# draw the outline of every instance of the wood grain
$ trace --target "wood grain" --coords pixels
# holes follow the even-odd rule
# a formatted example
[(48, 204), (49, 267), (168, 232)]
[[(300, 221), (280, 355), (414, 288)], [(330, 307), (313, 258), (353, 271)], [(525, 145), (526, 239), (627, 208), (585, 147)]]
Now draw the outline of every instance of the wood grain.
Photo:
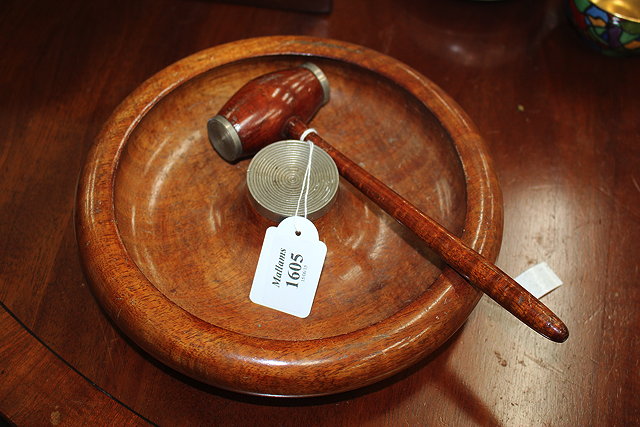
[[(228, 100), (215, 117), (209, 120), (208, 129), (209, 140), (220, 156), (230, 162), (255, 153), (269, 144), (288, 138), (301, 139), (306, 133), (311, 132), (307, 139), (330, 155), (335, 162), (341, 175), (393, 218), (406, 227), (472, 285), (483, 292), (532, 329), (555, 342), (564, 342), (568, 337), (568, 328), (555, 314), (514, 280), (481, 255), (467, 246), (456, 236), (330, 144), (307, 124), (323, 102), (322, 92), (319, 79), (326, 80), (326, 76), (318, 69), (321, 76), (317, 78), (303, 67), (294, 67), (269, 73), (247, 82)], [(480, 143), (481, 139), (474, 129), (454, 126), (454, 131), (462, 142)], [(440, 113), (439, 118), (443, 123), (462, 122), (466, 119)], [(373, 114), (368, 117), (369, 121), (377, 122), (390, 117), (382, 114)], [(344, 127), (352, 121), (347, 117), (337, 123)], [(316, 43), (337, 43), (334, 41), (317, 39)], [(446, 112), (454, 109), (445, 105)], [(405, 82), (397, 82), (405, 87)]]
[(57, 357), (53, 351), (29, 333), (30, 332), (3, 308), (0, 311), (0, 339), (3, 344), (0, 348), (0, 357), (2, 361), (2, 369), (0, 375), (3, 385), (0, 396), (3, 409), (2, 413), (8, 420), (17, 425), (79, 425), (91, 421), (98, 423), (104, 418), (101, 414), (110, 413), (110, 421), (119, 425), (148, 425), (148, 421), (138, 415), (96, 386)]
[[(93, 291), (114, 322), (141, 347), (173, 368), (203, 382), (246, 393), (285, 396), (323, 395), (358, 388), (393, 375), (434, 351), (458, 329), (479, 298), (475, 289), (465, 290), (462, 279), (440, 273), (423, 254), (427, 249), (406, 231), (385, 225), (390, 222), (379, 209), (343, 199), (342, 207), (318, 222), (318, 229), (331, 246), (312, 316), (303, 320), (255, 306), (247, 298), (255, 265), (267, 223), (248, 210), (246, 188), (238, 183), (244, 179), (246, 164), (230, 165), (213, 155), (205, 134), (207, 120), (246, 79), (240, 79), (236, 64), (258, 77), (264, 67), (281, 70), (280, 60), (299, 61), (310, 56), (323, 61), (329, 77), (339, 68), (354, 92), (380, 101), (371, 103), (365, 121), (389, 118), (407, 123), (402, 134), (391, 125), (388, 138), (375, 140), (370, 132), (382, 132), (382, 126), (363, 132), (355, 119), (335, 129), (352, 135), (352, 150), (357, 141), (367, 149), (358, 156), (365, 162), (416, 155), (422, 159), (423, 183), (439, 183), (441, 191), (466, 195), (459, 206), (433, 198), (448, 211), (467, 210), (462, 222), (452, 228), (465, 230), (461, 237), (491, 258), (497, 253), (501, 228), (500, 193), (485, 148), (468, 119), (435, 85), (397, 61), (359, 46), (331, 40), (306, 37), (269, 37), (228, 44), (198, 53), (168, 67), (143, 84), (121, 104), (104, 127), (88, 157), (79, 185), (77, 227), (79, 245)], [(262, 140), (261, 133), (276, 133), (283, 125), (260, 126), (257, 131), (240, 120), (248, 111), (223, 106), (251, 146)], [(328, 129), (345, 96), (337, 85), (333, 109), (318, 117), (318, 125)], [(459, 153), (444, 165), (428, 151)], [(464, 187), (453, 188), (443, 177), (463, 175)], [(283, 99), (291, 101), (290, 111), (297, 111), (298, 97), (283, 90)], [(299, 114), (307, 118), (317, 110), (319, 103), (310, 103)], [(317, 83), (309, 95), (322, 101), (322, 89)], [(388, 154), (390, 137), (402, 141), (393, 144), (393, 156)], [(251, 116), (263, 115), (260, 109), (250, 105)], [(285, 78), (296, 79), (299, 71), (291, 69)], [(316, 80), (310, 71), (302, 69), (303, 78)], [(239, 92), (240, 106), (250, 104)], [(427, 187), (411, 185), (414, 191), (425, 191)], [(358, 234), (348, 232), (358, 222)], [(376, 235), (365, 241), (357, 235)], [(307, 84), (296, 86), (305, 93)], [(414, 126), (422, 129), (407, 134)], [(398, 173), (391, 181), (403, 179)]]
[[(237, 157), (225, 159), (232, 161), (254, 154), (268, 142), (275, 142), (286, 138), (286, 124), (282, 117), (299, 117), (306, 123), (314, 116), (325, 101), (324, 91), (318, 79), (311, 71), (300, 66), (257, 77), (243, 85), (222, 107), (218, 114), (226, 119), (233, 127), (241, 143), (242, 150)], [(213, 144), (222, 138), (213, 135), (210, 130), (209, 139)], [(331, 43), (316, 38), (315, 43)]]
[[(414, 233), (423, 242), (472, 285), (483, 292), (532, 329), (555, 342), (564, 342), (568, 337), (568, 328), (554, 313), (505, 273), (484, 257), (469, 247), (459, 238), (447, 230), (437, 222), (337, 150), (317, 134), (310, 134), (308, 139), (330, 154), (336, 162), (340, 174), (366, 195), (386, 212)], [(295, 116), (289, 123), (291, 137), (300, 138), (309, 129), (303, 121)], [(464, 135), (469, 140), (478, 139), (477, 134)]]
[[(495, 2), (336, 1), (331, 15), (314, 15), (196, 1), (170, 0), (129, 2), (62, 0), (57, 2), (9, 1), (0, 2), (0, 46), (4, 52), (0, 68), (0, 188), (0, 300), (26, 328), (89, 381), (146, 418), (158, 424), (295, 425), (481, 425), (626, 426), (640, 423), (640, 380), (637, 367), (640, 290), (637, 286), (640, 233), (639, 144), (637, 58), (621, 60), (600, 56), (584, 46), (564, 16), (560, 2), (534, 0)], [(440, 350), (416, 366), (375, 386), (331, 397), (287, 400), (245, 397), (197, 383), (157, 363), (116, 329), (94, 301), (80, 266), (72, 221), (76, 181), (91, 143), (115, 107), (149, 76), (191, 53), (226, 42), (275, 34), (300, 34), (344, 40), (383, 52), (411, 66), (443, 88), (471, 117), (490, 149), (504, 196), (505, 230), (498, 266), (513, 275), (544, 259), (566, 284), (541, 300), (566, 321), (573, 337), (561, 346), (542, 340), (490, 300), (482, 298), (465, 324)], [(10, 357), (0, 359), (0, 395), (0, 412), (22, 425), (43, 425), (57, 404), (62, 415), (76, 411), (77, 399), (56, 399), (71, 390), (87, 390), (72, 381), (61, 381), (52, 394), (46, 392), (46, 380), (28, 382), (32, 388), (13, 387), (24, 379)], [(3, 321), (2, 348), (20, 354), (22, 335)], [(93, 412), (80, 411), (86, 425), (118, 417), (116, 408), (105, 405)], [(387, 182), (397, 167), (381, 159), (371, 171)], [(25, 351), (21, 366), (33, 366), (33, 355), (48, 361), (40, 352)], [(401, 179), (403, 191), (412, 189), (412, 175)], [(353, 115), (368, 105), (343, 104)], [(413, 158), (410, 167), (420, 167), (421, 159)]]

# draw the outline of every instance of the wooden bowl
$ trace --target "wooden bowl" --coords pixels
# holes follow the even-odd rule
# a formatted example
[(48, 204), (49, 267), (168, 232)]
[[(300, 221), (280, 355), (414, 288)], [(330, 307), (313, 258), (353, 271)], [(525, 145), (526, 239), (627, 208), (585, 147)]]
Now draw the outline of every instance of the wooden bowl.
[(453, 101), (428, 79), (396, 60), (360, 46), (318, 38), (281, 36), (246, 40), (211, 48), (175, 63), (149, 79), (117, 108), (98, 136), (83, 171), (78, 193), (77, 234), (85, 269), (96, 298), (116, 324), (142, 348), (167, 365), (198, 380), (227, 389), (252, 394), (286, 396), (307, 396), (337, 393), (376, 382), (410, 366), (438, 348), (463, 324), (481, 295), (447, 267), (406, 230), (343, 180), (334, 207), (315, 223), (329, 250), (310, 317), (301, 319), (250, 303), (248, 296), (265, 229), (272, 224), (251, 209), (245, 182), (247, 160), (232, 165), (219, 158), (207, 140), (206, 123), (232, 94), (253, 77), (311, 60), (327, 74), (332, 88), (331, 99), (311, 123), (327, 140), (458, 235), (492, 261), (498, 254), (502, 228), (501, 196), (486, 148), (469, 119)]

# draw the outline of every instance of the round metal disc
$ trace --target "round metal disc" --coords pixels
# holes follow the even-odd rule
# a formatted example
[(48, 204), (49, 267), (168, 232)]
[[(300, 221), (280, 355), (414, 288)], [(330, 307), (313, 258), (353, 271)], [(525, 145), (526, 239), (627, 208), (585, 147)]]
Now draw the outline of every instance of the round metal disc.
[[(247, 181), (250, 197), (256, 210), (268, 219), (278, 222), (287, 217), (296, 215), (296, 209), (301, 192), (309, 157), (310, 149), (309, 143), (296, 140), (285, 140), (268, 145), (257, 153), (252, 160), (247, 171)], [(327, 212), (336, 197), (339, 183), (339, 176), (337, 168), (332, 158), (323, 150), (314, 145), (311, 166), (309, 188), (307, 199), (307, 218), (313, 220), (318, 218)], [(304, 194), (297, 213), (298, 217), (304, 215)]]

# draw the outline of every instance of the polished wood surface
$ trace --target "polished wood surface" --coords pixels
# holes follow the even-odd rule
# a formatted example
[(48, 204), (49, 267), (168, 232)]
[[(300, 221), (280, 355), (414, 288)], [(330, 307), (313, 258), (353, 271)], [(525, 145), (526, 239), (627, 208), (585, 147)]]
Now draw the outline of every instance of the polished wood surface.
[[(336, 162), (340, 174), (399, 222), (407, 227), (441, 258), (472, 285), (484, 293), (532, 329), (555, 342), (564, 342), (568, 337), (569, 333), (565, 324), (547, 307), (485, 257), (466, 245), (462, 240), (362, 168), (356, 163), (342, 154), (317, 134), (312, 134), (307, 138), (329, 153)], [(299, 139), (308, 128), (297, 116), (290, 121), (291, 135)], [(475, 131), (464, 135), (464, 139), (476, 142), (480, 138)]]
[[(325, 97), (323, 88), (317, 77), (308, 69), (299, 66), (283, 70), (279, 70), (258, 77), (243, 85), (223, 106), (217, 114), (227, 120), (233, 126), (239, 140), (242, 149), (237, 158), (226, 158), (231, 161), (254, 154), (269, 143), (286, 139), (286, 125), (289, 118), (298, 117), (307, 123), (324, 103)], [(316, 38), (304, 39), (306, 43), (313, 41), (317, 44), (329, 44), (329, 40)], [(217, 138), (215, 134), (209, 133), (209, 140), (213, 145)], [(282, 45), (283, 50), (288, 49), (287, 45)], [(237, 50), (244, 50), (241, 46)], [(257, 41), (260, 45), (265, 43)]]
[[(307, 120), (322, 102), (323, 92), (312, 72), (289, 64), (314, 58), (334, 83), (334, 99), (313, 122), (326, 133), (344, 138), (342, 146), (376, 171), (404, 163), (412, 173), (386, 173), (389, 184), (416, 200), (424, 210), (442, 218), (468, 244), (491, 260), (497, 256), (502, 228), (502, 199), (486, 148), (463, 112), (428, 80), (398, 61), (360, 46), (329, 39), (294, 36), (252, 38), (204, 50), (164, 69), (129, 95), (105, 124), (88, 156), (78, 187), (77, 226), (78, 244), (94, 293), (113, 321), (143, 349), (175, 369), (205, 383), (235, 391), (272, 396), (316, 396), (358, 389), (404, 370), (440, 347), (462, 324), (480, 298), (477, 291), (446, 270), (425, 244), (345, 181), (335, 207), (315, 224), (329, 249), (311, 316), (301, 319), (255, 305), (247, 298), (268, 221), (251, 210), (245, 182), (249, 160), (231, 165), (213, 153), (205, 123), (221, 105), (250, 147), (285, 132), (285, 118), (296, 113)], [(276, 100), (264, 105), (273, 89), (289, 104), (281, 111)], [(279, 76), (292, 83), (300, 94), (278, 85)], [(354, 98), (368, 105), (352, 114)], [(336, 126), (335, 117), (343, 114), (351, 119)], [(304, 103), (305, 92), (317, 102)], [(261, 76), (246, 85), (248, 75)], [(255, 88), (259, 99), (250, 101)], [(265, 73), (265, 69), (283, 70), (288, 71)], [(242, 86), (229, 102), (228, 96)]]
[[(330, 144), (315, 131), (305, 139), (313, 142), (333, 158), (341, 175), (387, 213), (410, 230), (442, 259), (472, 284), (537, 332), (556, 342), (563, 342), (569, 337), (566, 325), (549, 309), (514, 280), (448, 230)], [(271, 143), (287, 138), (299, 139), (312, 130), (307, 124), (323, 101), (322, 90), (319, 80), (309, 71), (299, 66), (269, 73), (246, 83), (222, 108), (215, 119), (226, 119), (230, 130), (221, 134), (209, 131), (209, 138), (215, 148), (229, 138), (242, 147), (239, 156), (249, 155)], [(439, 121), (453, 129), (449, 132), (463, 143), (484, 145), (475, 128), (464, 124), (469, 123), (469, 119), (462, 117), (450, 103), (443, 103), (434, 109)], [(400, 121), (396, 116), (384, 114), (372, 114), (366, 119), (370, 122)], [(341, 42), (324, 39), (304, 39), (315, 44), (337, 44)], [(215, 149), (227, 160), (233, 161), (237, 159), (224, 154), (227, 149), (223, 146)], [(347, 127), (353, 122), (349, 117), (336, 122), (339, 127)], [(484, 174), (473, 171), (465, 167), (467, 176), (476, 179)], [(399, 86), (408, 87), (400, 75), (393, 75), (393, 79)], [(426, 100), (441, 99), (444, 95), (428, 93)], [(354, 51), (363, 47), (343, 45), (341, 49)], [(427, 157), (424, 161), (431, 165), (433, 160)], [(489, 164), (488, 160), (479, 160), (480, 164)], [(411, 76), (416, 74), (412, 69)]]
[[(335, 1), (330, 15), (316, 15), (197, 1), (167, 0), (151, 2), (7, 1), (0, 3), (2, 61), (0, 65), (0, 126), (1, 130), (0, 296), (1, 306), (0, 412), (19, 425), (121, 423), (261, 425), (634, 425), (640, 423), (638, 358), (640, 215), (640, 175), (638, 58), (608, 58), (586, 49), (564, 16), (560, 2), (535, 0), (494, 2)], [(411, 66), (443, 88), (466, 111), (489, 146), (504, 196), (505, 227), (498, 266), (513, 276), (539, 261), (547, 261), (566, 284), (542, 299), (570, 327), (571, 339), (560, 345), (543, 340), (487, 298), (482, 298), (462, 329), (434, 354), (387, 380), (360, 390), (322, 398), (286, 400), (243, 396), (198, 383), (159, 364), (114, 327), (94, 299), (81, 268), (74, 232), (73, 211), (77, 179), (91, 144), (115, 107), (147, 78), (172, 63), (204, 48), (249, 37), (278, 34), (300, 34), (345, 40), (388, 54)]]

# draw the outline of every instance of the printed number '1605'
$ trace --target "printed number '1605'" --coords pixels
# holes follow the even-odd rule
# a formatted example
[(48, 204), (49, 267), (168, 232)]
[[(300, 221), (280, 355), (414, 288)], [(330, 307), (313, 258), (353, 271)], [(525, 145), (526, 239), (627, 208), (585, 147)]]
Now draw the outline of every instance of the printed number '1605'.
[(303, 261), (303, 257), (299, 254), (295, 254), (291, 253), (292, 262), (289, 263), (288, 267), (288, 277), (294, 281), (288, 281), (285, 283), (289, 286), (299, 287), (297, 282), (300, 278), (300, 271), (302, 268), (301, 262)]

